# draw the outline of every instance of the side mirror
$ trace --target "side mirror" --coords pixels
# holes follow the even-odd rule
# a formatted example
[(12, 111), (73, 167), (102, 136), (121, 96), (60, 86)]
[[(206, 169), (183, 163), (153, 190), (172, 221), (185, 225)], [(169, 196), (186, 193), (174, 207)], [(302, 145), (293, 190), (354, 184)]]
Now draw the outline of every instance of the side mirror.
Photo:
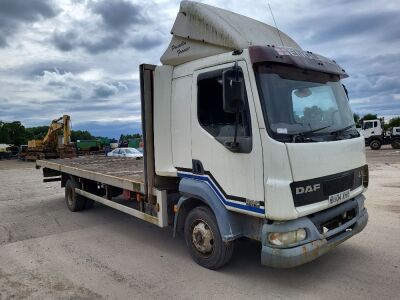
[(244, 101), (245, 97), (244, 93), (245, 91), (244, 84), (244, 80), (243, 73), (236, 63), (232, 68), (226, 70), (222, 73), (223, 85), (223, 110), (228, 113), (236, 113), (240, 112), (244, 110)]

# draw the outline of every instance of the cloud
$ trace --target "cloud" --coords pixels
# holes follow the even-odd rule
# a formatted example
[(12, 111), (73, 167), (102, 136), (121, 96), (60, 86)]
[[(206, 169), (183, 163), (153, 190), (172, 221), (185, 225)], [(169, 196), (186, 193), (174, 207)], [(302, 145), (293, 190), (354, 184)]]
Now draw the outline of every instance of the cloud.
[(63, 32), (54, 31), (52, 39), (54, 45), (57, 49), (64, 52), (68, 52), (76, 49), (81, 48), (85, 50), (91, 54), (96, 54), (109, 51), (120, 47), (123, 42), (123, 38), (117, 35), (104, 32), (96, 32), (94, 33), (89, 30), (78, 33), (78, 30), (73, 29)]
[(20, 29), (21, 25), (32, 23), (45, 19), (55, 17), (59, 11), (52, 1), (48, 0), (31, 0), (27, 1), (23, 0), (2, 0), (0, 3), (0, 47), (4, 47), (8, 46), (8, 39), (16, 33)]
[(166, 40), (164, 36), (162, 36), (160, 32), (156, 31), (151, 31), (153, 32), (148, 32), (145, 34), (137, 34), (132, 36), (130, 41), (128, 44), (128, 46), (132, 47), (139, 50), (148, 50), (158, 46), (164, 43), (166, 43)]
[(79, 45), (85, 49), (87, 51), (92, 54), (97, 54), (103, 52), (112, 50), (117, 48), (123, 44), (123, 40), (122, 37), (114, 35), (108, 34), (107, 35), (98, 37), (93, 40), (85, 40), (81, 41)]
[(28, 0), (30, 1), (22, 0), (2, 0), (0, 3), (0, 16), (3, 18), (18, 20), (25, 22), (34, 22), (42, 18), (49, 18), (54, 17), (57, 13), (57, 9), (54, 8), (54, 4), (49, 0)]
[(393, 38), (399, 37), (400, 19), (398, 18), (399, 13), (395, 11), (374, 11), (376, 12), (360, 13), (353, 13), (351, 17), (343, 16), (335, 20), (335, 22), (325, 22), (320, 19), (319, 21), (322, 25), (322, 29), (315, 32), (315, 34), (311, 35), (311, 39), (315, 42), (321, 42), (330, 41), (338, 39), (343, 39), (351, 37), (355, 37), (359, 38), (363, 35), (371, 35), (373, 34), (376, 40), (380, 40), (385, 39), (389, 36)]
[(129, 26), (136, 24), (142, 24), (147, 22), (146, 18), (140, 6), (127, 1), (121, 0), (103, 0), (96, 2), (91, 2), (89, 6), (94, 13), (100, 15), (104, 23), (108, 29), (117, 30), (125, 30)]
[[(54, 30), (51, 41), (56, 48), (63, 52), (68, 52), (80, 49), (84, 50), (90, 54), (99, 54), (123, 48), (132, 48), (142, 50), (147, 50), (159, 46), (163, 41), (163, 36), (152, 28), (147, 27), (150, 23), (146, 15), (144, 6), (140, 6), (124, 0), (105, 0), (96, 2), (91, 1), (84, 7), (85, 11), (88, 15), (85, 19), (77, 20), (69, 25), (67, 29), (62, 31), (58, 30)], [(139, 34), (135, 28), (141, 25), (143, 28)], [(144, 34), (142, 30), (149, 30), (149, 34)]]
[[(26, 126), (46, 125), (53, 119), (65, 113), (71, 115), (76, 130), (81, 125), (88, 129), (116, 136), (134, 130), (140, 116), (140, 92), (138, 66), (142, 63), (157, 64), (171, 37), (169, 33), (179, 8), (178, 0), (21, 0), (0, 0), (0, 120), (22, 120)], [(349, 1), (341, 0), (319, 1), (305, 0), (300, 4), (294, 0), (270, 0), (279, 28), (295, 39), (303, 48), (336, 59), (351, 76), (344, 81), (349, 91), (350, 103), (354, 111), (361, 114), (371, 112), (384, 116), (400, 114), (400, 73), (400, 29), (400, 5), (398, 0), (387, 0), (384, 5), (377, 1)], [(269, 24), (273, 24), (267, 5), (250, 0), (204, 0), (203, 2), (240, 13)]]
[(55, 31), (52, 38), (55, 46), (56, 46), (56, 48), (62, 51), (70, 51), (74, 49), (75, 47), (75, 42), (78, 36), (77, 32), (73, 31), (75, 30), (71, 30), (66, 32), (61, 32)]
[(98, 83), (94, 88), (93, 93), (94, 91), (94, 96), (97, 98), (107, 98), (118, 93), (119, 89), (118, 86), (108, 84), (104, 83)]
[(69, 72), (61, 74), (58, 70), (52, 71), (44, 71), (43, 75), (37, 77), (38, 81), (43, 84), (45, 89), (49, 91), (54, 92), (61, 96), (61, 97), (74, 100), (83, 98), (97, 100), (101, 100), (115, 95), (121, 92), (126, 92), (128, 89), (126, 84), (119, 82), (87, 81)]
[(6, 75), (18, 76), (18, 77), (26, 79), (32, 79), (38, 76), (43, 76), (45, 71), (53, 72), (56, 71), (61, 74), (68, 73), (73, 73), (75, 74), (83, 72), (89, 69), (91, 67), (83, 61), (77, 61), (65, 59), (55, 59), (47, 58), (49, 59), (42, 58), (42, 59), (23, 64), (12, 68), (3, 69), (2, 72)]

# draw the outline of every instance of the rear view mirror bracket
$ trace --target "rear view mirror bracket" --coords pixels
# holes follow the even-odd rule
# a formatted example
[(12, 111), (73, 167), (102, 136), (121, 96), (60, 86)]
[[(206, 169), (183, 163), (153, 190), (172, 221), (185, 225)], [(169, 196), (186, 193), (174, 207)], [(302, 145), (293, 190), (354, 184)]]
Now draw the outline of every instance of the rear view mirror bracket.
[(240, 152), (240, 146), (237, 140), (240, 113), (244, 110), (245, 104), (244, 106), (245, 93), (243, 73), (239, 67), (237, 62), (235, 62), (234, 66), (229, 69), (224, 71), (222, 75), (223, 83), (223, 110), (228, 113), (235, 113), (235, 128), (233, 141), (226, 141), (224, 144), (226, 148), (233, 152)]

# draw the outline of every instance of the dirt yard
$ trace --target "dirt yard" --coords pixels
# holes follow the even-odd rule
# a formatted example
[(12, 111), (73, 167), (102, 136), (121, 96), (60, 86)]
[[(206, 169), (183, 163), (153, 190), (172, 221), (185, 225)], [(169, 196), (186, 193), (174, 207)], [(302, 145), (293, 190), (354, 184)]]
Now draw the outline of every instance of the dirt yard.
[(370, 167), (370, 186), (366, 194), (370, 220), (364, 231), (314, 262), (293, 269), (281, 270), (260, 266), (259, 244), (247, 241), (238, 242), (232, 262), (220, 271), (211, 271), (201, 268), (192, 261), (181, 238), (173, 239), (171, 229), (161, 229), (107, 207), (96, 205), (93, 209), (77, 213), (69, 212), (64, 202), (64, 192), (57, 183), (42, 183), (41, 171), (35, 169), (34, 164), (17, 161), (0, 161), (0, 299), (40, 298), (129, 299), (181, 299), (204, 298), (219, 299), (287, 299), (398, 299), (400, 294), (400, 151), (385, 147), (378, 151), (366, 150)]

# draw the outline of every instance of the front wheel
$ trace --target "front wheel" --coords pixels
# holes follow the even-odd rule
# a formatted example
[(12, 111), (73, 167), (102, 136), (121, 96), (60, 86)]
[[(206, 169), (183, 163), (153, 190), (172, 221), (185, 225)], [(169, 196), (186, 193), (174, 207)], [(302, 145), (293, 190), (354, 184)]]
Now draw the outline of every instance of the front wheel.
[(381, 142), (378, 140), (374, 140), (370, 142), (370, 148), (373, 150), (379, 150), (381, 147)]
[(218, 225), (214, 215), (207, 207), (199, 206), (190, 211), (185, 221), (184, 233), (187, 246), (192, 257), (195, 262), (204, 267), (210, 269), (216, 269), (220, 268), (230, 261), (233, 254), (234, 244), (233, 246), (233, 241), (228, 242), (224, 242), (219, 231)]

